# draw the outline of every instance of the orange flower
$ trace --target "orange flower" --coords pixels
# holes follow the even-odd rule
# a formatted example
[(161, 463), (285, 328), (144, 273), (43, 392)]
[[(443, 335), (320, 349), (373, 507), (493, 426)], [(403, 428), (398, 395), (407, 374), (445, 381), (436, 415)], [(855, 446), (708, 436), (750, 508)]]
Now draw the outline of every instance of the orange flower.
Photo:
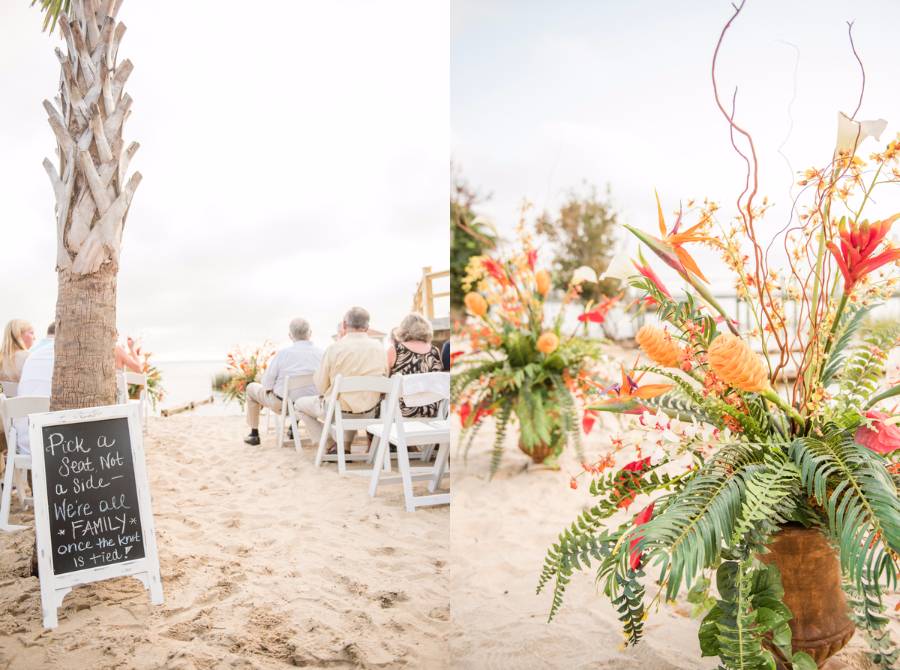
[(674, 342), (668, 331), (662, 330), (651, 325), (645, 325), (639, 329), (635, 338), (645, 355), (654, 362), (664, 367), (679, 367), (684, 354), (683, 349)]
[(697, 231), (704, 225), (699, 222), (682, 233), (677, 232), (681, 224), (680, 214), (671, 232), (667, 235), (665, 222), (658, 194), (656, 194), (659, 227), (663, 241), (672, 247), (676, 255), (683, 266), (704, 281), (709, 282), (702, 273), (693, 258), (680, 245), (691, 242), (704, 242), (709, 241), (709, 237)]
[(467, 310), (472, 314), (476, 316), (482, 317), (487, 313), (488, 309), (487, 302), (483, 296), (478, 293), (470, 292), (465, 296), (464, 301)]
[(544, 297), (549, 293), (551, 286), (551, 274), (546, 270), (537, 270), (535, 274), (536, 287), (539, 294)]
[(717, 336), (710, 346), (708, 352), (708, 363), (713, 372), (721, 379), (735, 388), (748, 392), (764, 392), (771, 388), (765, 366), (760, 359), (741, 338), (728, 333), (724, 333)]
[(559, 338), (555, 333), (549, 332), (545, 332), (537, 339), (536, 348), (542, 353), (548, 355), (554, 352), (559, 347)]

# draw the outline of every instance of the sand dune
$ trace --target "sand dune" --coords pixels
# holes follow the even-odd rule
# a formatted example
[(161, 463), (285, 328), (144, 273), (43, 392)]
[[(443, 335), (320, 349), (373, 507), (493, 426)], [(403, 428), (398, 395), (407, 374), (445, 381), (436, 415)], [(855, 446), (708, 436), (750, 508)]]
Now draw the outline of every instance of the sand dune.
[[(276, 448), (271, 437), (260, 447), (249, 448), (240, 441), (245, 428), (240, 417), (179, 417), (152, 420), (146, 446), (166, 601), (162, 606), (151, 606), (139, 581), (120, 579), (76, 588), (64, 601), (58, 630), (45, 632), (41, 626), (38, 580), (27, 576), (33, 532), (0, 535), (0, 668), (171, 668), (175, 669), (308, 667), (313, 668), (449, 668), (449, 507), (404, 512), (400, 487), (387, 488), (375, 501), (368, 498), (365, 482), (354, 477), (339, 478), (332, 465), (316, 471), (311, 448), (299, 457), (292, 448)], [(31, 515), (18, 513), (12, 522), (31, 523)]]

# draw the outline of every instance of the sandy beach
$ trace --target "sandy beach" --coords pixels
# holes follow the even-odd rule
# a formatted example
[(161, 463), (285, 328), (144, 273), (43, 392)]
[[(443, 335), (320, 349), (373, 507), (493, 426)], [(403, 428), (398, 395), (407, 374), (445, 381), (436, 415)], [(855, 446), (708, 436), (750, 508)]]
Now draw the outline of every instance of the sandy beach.
[[(451, 585), (452, 631), (450, 641), (455, 669), (492, 669), (693, 670), (717, 667), (717, 659), (701, 659), (697, 635), (698, 621), (692, 619), (687, 605), (680, 603), (651, 611), (645, 627), (645, 639), (636, 647), (622, 649), (623, 638), (612, 606), (597, 594), (592, 571), (575, 574), (568, 588), (563, 606), (554, 622), (547, 624), (551, 593), (534, 594), (547, 548), (592, 500), (584, 475), (577, 490), (569, 488), (570, 475), (581, 470), (572, 453), (563, 458), (560, 471), (528, 468), (529, 459), (518, 451), (510, 434), (503, 465), (491, 482), (487, 482), (493, 427), (485, 425), (472, 447), (466, 467), (459, 458), (455, 476), (451, 541)], [(865, 655), (866, 643), (858, 633), (837, 657), (847, 670), (862, 670), (870, 667)], [(596, 460), (609, 447), (603, 431), (596, 428), (585, 446), (589, 460)], [(638, 506), (610, 521), (622, 521), (639, 510)], [(895, 619), (891, 625), (894, 638), (900, 633), (900, 626)], [(624, 452), (617, 462), (618, 467), (630, 460)], [(898, 598), (888, 597), (891, 609)], [(647, 594), (655, 595), (651, 585)]]
[[(255, 449), (241, 443), (245, 428), (242, 418), (181, 416), (151, 419), (145, 443), (166, 603), (153, 607), (138, 580), (124, 578), (76, 588), (63, 602), (58, 630), (46, 631), (41, 627), (39, 581), (27, 575), (34, 536), (32, 530), (0, 535), (0, 668), (169, 668), (186, 670), (225, 667), (234, 668), (444, 668), (449, 667), (449, 507), (438, 507), (405, 513), (399, 487), (386, 487), (374, 501), (368, 498), (365, 480), (338, 476), (333, 465), (314, 469), (312, 449), (276, 448), (271, 434)], [(15, 512), (12, 523), (32, 524), (31, 512)]]

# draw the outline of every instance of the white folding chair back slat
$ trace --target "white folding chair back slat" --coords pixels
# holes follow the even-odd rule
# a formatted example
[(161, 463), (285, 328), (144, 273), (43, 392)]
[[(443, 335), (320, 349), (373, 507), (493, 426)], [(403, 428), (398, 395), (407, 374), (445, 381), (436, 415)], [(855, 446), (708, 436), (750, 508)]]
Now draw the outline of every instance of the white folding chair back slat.
[(5, 380), (0, 380), (0, 392), (8, 398), (16, 397), (17, 393), (18, 383), (16, 382)]
[(291, 395), (292, 391), (310, 386), (314, 386), (314, 376), (312, 373), (303, 375), (294, 375), (288, 376), (285, 380), (281, 390), (282, 402), (282, 407), (279, 426), (279, 446), (283, 446), (285, 441), (285, 425), (289, 419), (295, 448), (299, 452), (302, 447), (298, 426), (298, 422)]
[[(31, 459), (30, 455), (18, 453), (18, 433), (15, 423), (17, 419), (23, 419), (32, 414), (49, 412), (50, 399), (46, 397), (34, 396), (22, 396), (14, 398), (7, 398), (2, 402), (3, 428), (7, 443), (7, 459), (2, 491), (0, 495), (0, 530), (9, 532), (23, 529), (23, 526), (14, 526), (9, 524), (9, 516), (11, 505), (13, 484), (17, 474), (23, 474), (31, 468)], [(18, 477), (16, 483), (19, 493), (20, 504), (24, 505), (26, 501), (24, 490), (26, 482), (24, 477)]]
[[(124, 371), (117, 371), (116, 377), (117, 383), (118, 404), (139, 403), (141, 425), (144, 432), (147, 430), (147, 419), (149, 412), (149, 397), (147, 393), (147, 378), (146, 374), (126, 370)], [(129, 385), (135, 385), (140, 387), (138, 399), (131, 400), (129, 395)]]
[[(364, 431), (373, 421), (372, 417), (356, 417), (344, 414), (339, 397), (345, 393), (360, 392), (369, 392), (384, 395), (390, 392), (393, 383), (389, 378), (382, 376), (348, 376), (336, 375), (326, 403), (323, 429), (314, 463), (318, 468), (323, 461), (337, 461), (339, 474), (346, 474), (346, 461), (361, 461), (372, 462), (374, 443), (365, 454), (344, 454), (345, 433)], [(337, 444), (336, 454), (326, 454), (326, 447), (330, 436)]]
[[(450, 503), (450, 493), (435, 494), (442, 480), (449, 472), (450, 420), (419, 417), (403, 418), (399, 400), (422, 401), (420, 406), (449, 400), (450, 375), (444, 371), (394, 377), (391, 391), (385, 403), (386, 408), (382, 422), (370, 425), (368, 429), (377, 444), (370, 482), (370, 496), (375, 497), (379, 483), (399, 483), (403, 485), (406, 510), (412, 512), (418, 507)], [(439, 444), (434, 466), (410, 468), (408, 446), (423, 446)], [(396, 447), (399, 475), (386, 474), (382, 471), (390, 472), (390, 445)], [(416, 480), (428, 480), (429, 495), (415, 495), (412, 484)]]

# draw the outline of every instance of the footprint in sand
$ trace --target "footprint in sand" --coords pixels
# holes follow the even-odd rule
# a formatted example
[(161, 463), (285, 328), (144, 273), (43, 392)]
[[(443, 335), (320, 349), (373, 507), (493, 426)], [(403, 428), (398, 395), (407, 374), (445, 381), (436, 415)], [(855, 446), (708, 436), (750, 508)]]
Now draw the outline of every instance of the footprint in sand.
[(380, 606), (384, 609), (390, 608), (399, 602), (406, 602), (409, 598), (404, 592), (390, 591), (383, 591), (374, 595), (372, 599), (378, 602)]

